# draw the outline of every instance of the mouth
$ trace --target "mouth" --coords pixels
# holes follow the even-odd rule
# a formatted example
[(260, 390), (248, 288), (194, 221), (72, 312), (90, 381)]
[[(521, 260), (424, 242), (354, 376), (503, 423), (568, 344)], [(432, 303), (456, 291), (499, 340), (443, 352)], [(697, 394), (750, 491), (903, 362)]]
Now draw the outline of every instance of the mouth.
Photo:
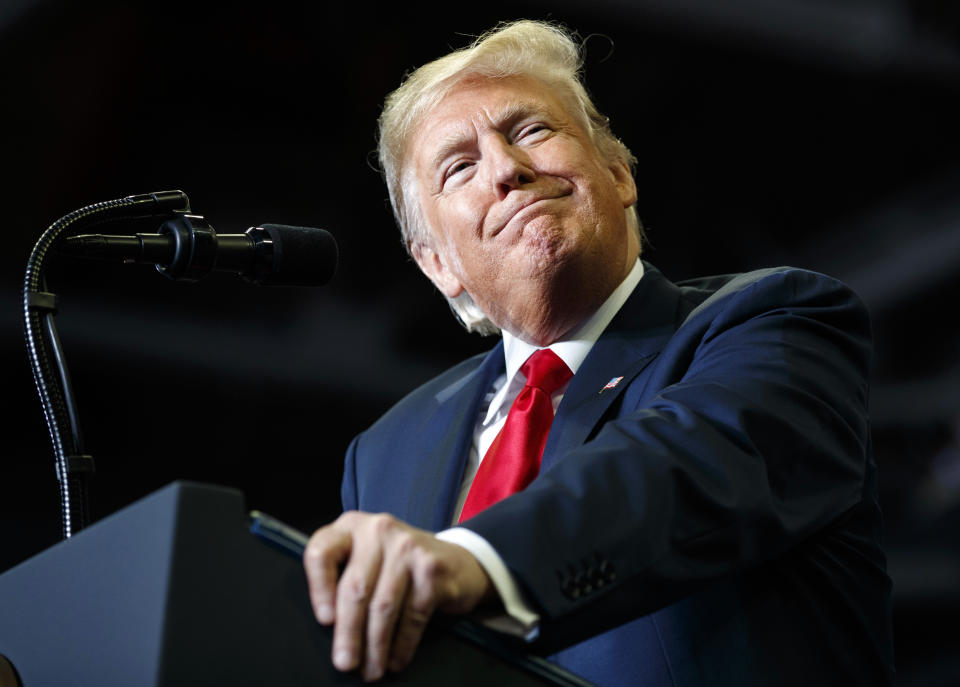
[(503, 220), (495, 224), (490, 234), (491, 239), (499, 234), (510, 225), (518, 222), (524, 224), (542, 211), (548, 202), (566, 197), (570, 193), (560, 193), (555, 195), (535, 196), (523, 199), (507, 209), (503, 216)]

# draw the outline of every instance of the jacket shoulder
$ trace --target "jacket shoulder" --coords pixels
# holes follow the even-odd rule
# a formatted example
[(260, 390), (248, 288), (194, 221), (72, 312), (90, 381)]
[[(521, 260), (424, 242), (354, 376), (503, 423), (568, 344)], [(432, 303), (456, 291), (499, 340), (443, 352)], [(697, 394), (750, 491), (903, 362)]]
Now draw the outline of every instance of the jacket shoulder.
[(851, 288), (836, 278), (810, 270), (787, 266), (782, 266), (740, 273), (709, 276), (677, 282), (683, 303), (687, 305), (687, 319), (695, 315), (709, 311), (716, 313), (730, 309), (742, 310), (746, 313), (771, 310), (792, 305), (820, 305), (844, 303), (865, 313), (864, 305)]
[(811, 270), (789, 266), (780, 266), (739, 273), (734, 273), (706, 276), (675, 282), (687, 298), (704, 300), (712, 296), (729, 296), (748, 289), (760, 288), (773, 288), (791, 283), (804, 283), (815, 284), (827, 289), (836, 288), (850, 290), (847, 286), (835, 278)]

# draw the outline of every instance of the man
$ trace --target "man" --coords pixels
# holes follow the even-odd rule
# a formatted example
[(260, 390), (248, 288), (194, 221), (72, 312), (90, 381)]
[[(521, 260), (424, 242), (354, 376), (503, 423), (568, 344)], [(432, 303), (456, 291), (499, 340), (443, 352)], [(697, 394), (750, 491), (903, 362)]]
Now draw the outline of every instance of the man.
[(431, 614), (500, 610), (499, 627), (512, 627), (563, 666), (601, 685), (890, 684), (891, 677), (890, 603), (866, 414), (869, 323), (861, 304), (844, 286), (824, 276), (787, 268), (673, 284), (640, 259), (641, 241), (630, 152), (616, 139), (579, 82), (579, 52), (567, 35), (549, 24), (518, 21), (416, 71), (388, 98), (381, 120), (381, 159), (395, 212), (411, 255), (470, 329), (504, 334), (492, 352), (466, 361), (410, 394), (349, 446), (343, 488), (344, 516), (314, 534), (303, 558), (318, 622), (334, 625), (333, 662), (372, 680), (409, 663)]

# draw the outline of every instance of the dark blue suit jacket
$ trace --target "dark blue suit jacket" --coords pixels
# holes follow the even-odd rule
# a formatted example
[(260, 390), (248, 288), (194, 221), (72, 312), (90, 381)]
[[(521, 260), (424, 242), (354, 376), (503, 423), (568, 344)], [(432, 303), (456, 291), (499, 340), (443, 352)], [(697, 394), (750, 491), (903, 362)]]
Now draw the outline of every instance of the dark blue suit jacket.
[[(867, 413), (867, 377), (871, 352), (868, 314), (845, 286), (820, 274), (786, 268), (672, 284), (648, 264), (644, 278), (580, 367), (560, 404), (546, 446), (540, 475), (531, 486), (465, 523), (496, 547), (542, 617), (540, 637), (531, 647), (599, 685), (882, 685), (891, 683), (890, 579), (886, 576)], [(350, 445), (342, 490), (344, 508), (389, 512), (418, 527), (437, 531), (449, 526), (482, 399), (504, 366), (502, 346), (468, 360), (411, 393)], [(624, 378), (613, 388), (603, 389), (615, 377)]]

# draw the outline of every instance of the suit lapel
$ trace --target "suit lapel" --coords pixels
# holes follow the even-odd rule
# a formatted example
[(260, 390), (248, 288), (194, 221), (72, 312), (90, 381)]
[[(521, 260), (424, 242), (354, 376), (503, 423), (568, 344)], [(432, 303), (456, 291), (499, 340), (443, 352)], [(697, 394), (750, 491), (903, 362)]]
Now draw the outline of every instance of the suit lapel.
[[(544, 452), (540, 471), (548, 469), (557, 459), (586, 441), (611, 405), (632, 384), (666, 344), (675, 331), (680, 294), (680, 290), (651, 265), (644, 263), (645, 273), (635, 290), (593, 347), (571, 382), (557, 411)], [(612, 387), (604, 388), (621, 377)]]
[(411, 495), (404, 517), (411, 524), (434, 531), (447, 528), (450, 524), (463, 476), (483, 398), (497, 377), (504, 372), (504, 358), (502, 341), (487, 354), (479, 367), (435, 394), (436, 405), (429, 423), (430, 430), (418, 438), (423, 459), (418, 461), (412, 484)]

